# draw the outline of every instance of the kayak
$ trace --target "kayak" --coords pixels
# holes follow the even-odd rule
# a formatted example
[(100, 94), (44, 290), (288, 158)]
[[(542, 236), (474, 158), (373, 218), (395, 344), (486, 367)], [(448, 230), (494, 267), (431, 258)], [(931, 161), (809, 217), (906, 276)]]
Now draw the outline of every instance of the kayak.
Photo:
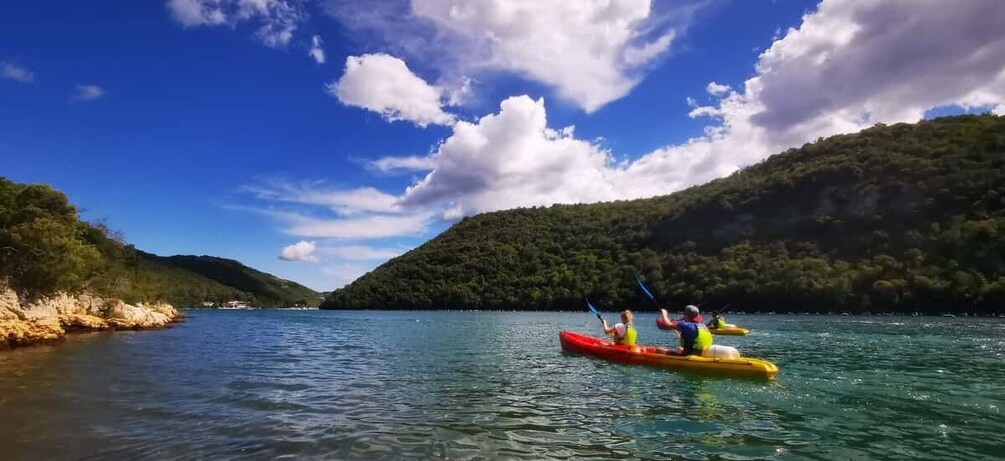
[(750, 330), (733, 325), (720, 328), (710, 329), (708, 330), (714, 335), (747, 335)]
[(744, 358), (734, 359), (668, 355), (667, 349), (647, 346), (630, 346), (616, 345), (601, 339), (567, 331), (560, 331), (559, 337), (562, 349), (568, 352), (591, 356), (615, 362), (636, 365), (642, 365), (675, 370), (739, 377), (747, 377), (773, 380), (778, 370), (777, 366), (768, 361), (754, 358)]
[[(750, 330), (728, 323), (726, 327), (713, 329), (709, 328), (710, 333), (714, 335), (747, 335)], [(661, 318), (657, 318), (656, 321), (658, 328), (665, 330), (671, 330), (671, 328), (667, 327)]]

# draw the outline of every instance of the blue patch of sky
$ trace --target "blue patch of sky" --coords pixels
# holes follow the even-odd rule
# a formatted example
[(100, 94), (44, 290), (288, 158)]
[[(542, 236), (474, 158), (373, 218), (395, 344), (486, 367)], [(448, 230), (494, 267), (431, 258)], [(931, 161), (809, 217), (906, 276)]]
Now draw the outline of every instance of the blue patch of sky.
[(928, 120), (941, 117), (954, 116), (968, 114), (977, 114), (990, 113), (994, 107), (991, 105), (986, 105), (966, 108), (959, 105), (949, 105), (937, 107), (927, 110), (924, 114), (923, 118)]

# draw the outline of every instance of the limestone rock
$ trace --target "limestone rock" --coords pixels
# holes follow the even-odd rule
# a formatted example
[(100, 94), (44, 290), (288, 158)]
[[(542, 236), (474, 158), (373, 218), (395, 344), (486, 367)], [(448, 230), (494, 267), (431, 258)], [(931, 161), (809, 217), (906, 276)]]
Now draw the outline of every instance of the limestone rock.
[(111, 327), (109, 323), (102, 318), (86, 314), (59, 314), (59, 323), (65, 331), (84, 331), (105, 330)]
[(158, 328), (166, 326), (171, 322), (172, 318), (160, 312), (140, 306), (133, 306), (120, 301), (111, 303), (106, 313), (106, 319), (113, 326), (117, 328), (137, 329), (150, 328)]
[(21, 346), (59, 339), (63, 336), (65, 332), (57, 320), (32, 320), (28, 321), (17, 319), (19, 320), (0, 320), (0, 340), (0, 348)]
[(142, 307), (148, 309), (161, 313), (171, 318), (179, 317), (181, 315), (174, 307), (169, 304), (161, 302), (156, 302), (148, 304), (140, 303), (139, 302), (138, 307)]
[(130, 305), (115, 299), (107, 299), (89, 294), (72, 295), (61, 293), (27, 302), (20, 299), (14, 291), (0, 284), (0, 348), (22, 346), (61, 338), (67, 331), (92, 331), (112, 328), (135, 329), (161, 328), (184, 316), (169, 304), (161, 303)]

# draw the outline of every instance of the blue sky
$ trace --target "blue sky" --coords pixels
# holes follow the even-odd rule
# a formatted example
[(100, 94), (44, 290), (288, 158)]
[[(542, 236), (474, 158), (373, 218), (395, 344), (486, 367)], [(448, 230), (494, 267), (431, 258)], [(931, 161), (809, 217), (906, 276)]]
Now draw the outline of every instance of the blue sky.
[(791, 146), (881, 122), (914, 121), (926, 115), (1005, 110), (1004, 6), (996, 1), (968, 1), (954, 7), (938, 1), (738, 1), (650, 2), (399, 1), (375, 3), (334, 0), (170, 0), (142, 2), (20, 2), (3, 6), (0, 16), (0, 175), (21, 183), (48, 183), (68, 194), (87, 220), (105, 219), (139, 248), (159, 254), (210, 254), (234, 259), (320, 290), (335, 289), (393, 256), (423, 243), (462, 216), (519, 206), (590, 202), (660, 195), (716, 178)]

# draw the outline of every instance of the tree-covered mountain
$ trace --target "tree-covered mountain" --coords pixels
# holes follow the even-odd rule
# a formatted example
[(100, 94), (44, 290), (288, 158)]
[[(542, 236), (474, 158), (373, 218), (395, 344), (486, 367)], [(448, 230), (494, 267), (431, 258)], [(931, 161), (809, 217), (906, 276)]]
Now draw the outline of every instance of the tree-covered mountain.
[(634, 275), (641, 272), (654, 292), (670, 307), (696, 302), (711, 308), (728, 306), (735, 310), (773, 310), (943, 312), (989, 312), (1005, 310), (1005, 117), (984, 115), (943, 118), (914, 124), (879, 125), (856, 134), (836, 136), (778, 154), (730, 176), (666, 196), (647, 199), (586, 205), (565, 205), (487, 213), (464, 219), (431, 241), (388, 262), (329, 296), (321, 307), (337, 309), (581, 309), (584, 296), (609, 308), (642, 307), (646, 304), (635, 285)]
[(233, 260), (210, 256), (192, 256), (184, 255), (164, 257), (143, 253), (144, 257), (152, 259), (162, 265), (198, 274), (222, 285), (236, 289), (251, 295), (257, 305), (274, 306), (285, 306), (295, 304), (317, 306), (322, 298), (320, 294), (300, 284), (253, 269)]
[(123, 241), (121, 236), (100, 223), (88, 223), (79, 219), (77, 211), (64, 194), (45, 185), (23, 185), (0, 178), (0, 282), (29, 298), (65, 291), (69, 292), (88, 291), (104, 296), (118, 298), (130, 303), (161, 300), (180, 306), (195, 306), (205, 301), (217, 303), (229, 300), (241, 300), (257, 306), (288, 306), (296, 304), (317, 305), (320, 300), (319, 294), (306, 287), (250, 268), (235, 261), (205, 256), (184, 256), (162, 257), (140, 251)]

